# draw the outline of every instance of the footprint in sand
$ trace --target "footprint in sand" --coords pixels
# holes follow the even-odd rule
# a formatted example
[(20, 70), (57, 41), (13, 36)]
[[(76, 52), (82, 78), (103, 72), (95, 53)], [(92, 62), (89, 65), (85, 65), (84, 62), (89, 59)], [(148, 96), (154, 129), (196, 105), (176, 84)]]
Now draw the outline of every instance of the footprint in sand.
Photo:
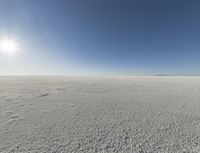
[(7, 120), (6, 125), (12, 124), (13, 123), (17, 121), (22, 121), (24, 119), (18, 115), (14, 115), (12, 116)]
[(26, 106), (24, 105), (26, 104), (20, 104), (17, 106), (22, 107)]
[(11, 119), (15, 119), (19, 118), (19, 115), (15, 115), (11, 116)]
[(5, 114), (12, 115), (13, 113), (13, 111), (6, 111)]
[(37, 97), (43, 97), (51, 95), (49, 94), (42, 94)]

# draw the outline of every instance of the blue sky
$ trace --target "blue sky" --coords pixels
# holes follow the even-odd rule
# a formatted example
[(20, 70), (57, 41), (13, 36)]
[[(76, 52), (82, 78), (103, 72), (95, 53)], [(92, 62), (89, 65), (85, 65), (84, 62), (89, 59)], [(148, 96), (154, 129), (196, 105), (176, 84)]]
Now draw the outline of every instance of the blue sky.
[(149, 75), (160, 74), (185, 75), (200, 74), (200, 1), (198, 0), (134, 0), (0, 0), (0, 37), (10, 37), (16, 39), (20, 47), (20, 51), (16, 56), (9, 57), (0, 53), (0, 74), (48, 74), (63, 75), (90, 74), (113, 75)]

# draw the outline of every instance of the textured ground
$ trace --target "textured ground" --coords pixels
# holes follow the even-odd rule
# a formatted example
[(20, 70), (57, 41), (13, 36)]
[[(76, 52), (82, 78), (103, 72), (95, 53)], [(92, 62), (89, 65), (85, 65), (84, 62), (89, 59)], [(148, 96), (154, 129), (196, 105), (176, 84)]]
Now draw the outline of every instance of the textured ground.
[(200, 152), (200, 77), (0, 77), (0, 152), (7, 153), (83, 153), (108, 153), (117, 153), (174, 152)]

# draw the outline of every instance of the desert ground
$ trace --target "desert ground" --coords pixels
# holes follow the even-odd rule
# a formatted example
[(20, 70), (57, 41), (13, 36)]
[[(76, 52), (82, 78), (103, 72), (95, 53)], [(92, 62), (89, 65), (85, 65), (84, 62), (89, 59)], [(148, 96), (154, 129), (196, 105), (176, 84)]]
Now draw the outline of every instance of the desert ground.
[(157, 153), (168, 153), (179, 152), (184, 153), (191, 152), (195, 153), (200, 152), (200, 77), (159, 76), (133, 77), (60, 77), (53, 76), (49, 77), (42, 76), (10, 77), (2, 76), (0, 79), (0, 152), (3, 153)]

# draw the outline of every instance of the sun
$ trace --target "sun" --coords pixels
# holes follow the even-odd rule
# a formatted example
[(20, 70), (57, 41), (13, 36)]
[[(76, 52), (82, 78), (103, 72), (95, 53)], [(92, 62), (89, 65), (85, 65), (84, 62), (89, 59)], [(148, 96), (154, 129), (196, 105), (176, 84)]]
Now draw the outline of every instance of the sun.
[(17, 53), (19, 49), (18, 44), (16, 40), (7, 38), (4, 38), (0, 40), (0, 50), (1, 52), (9, 55), (13, 55)]

